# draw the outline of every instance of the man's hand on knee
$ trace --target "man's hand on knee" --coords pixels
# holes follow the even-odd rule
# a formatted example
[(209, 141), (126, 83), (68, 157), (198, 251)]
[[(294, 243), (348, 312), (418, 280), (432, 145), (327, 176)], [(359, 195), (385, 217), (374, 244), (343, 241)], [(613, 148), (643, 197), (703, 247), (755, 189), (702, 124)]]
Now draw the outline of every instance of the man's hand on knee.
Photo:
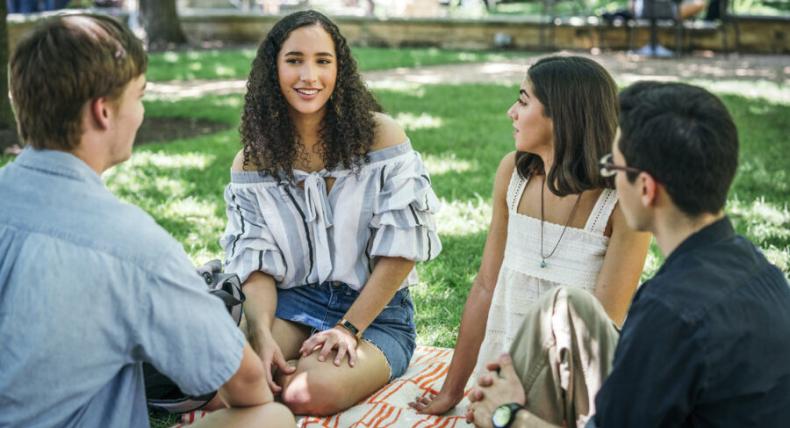
[(486, 366), (489, 372), (478, 379), (478, 386), (471, 391), (469, 398), (472, 403), (467, 414), (467, 421), (479, 427), (492, 427), (492, 414), (497, 407), (505, 404), (516, 403), (522, 406), (526, 404), (526, 396), (522, 386), (513, 366), (511, 358), (508, 354), (503, 354), (494, 362), (490, 363)]

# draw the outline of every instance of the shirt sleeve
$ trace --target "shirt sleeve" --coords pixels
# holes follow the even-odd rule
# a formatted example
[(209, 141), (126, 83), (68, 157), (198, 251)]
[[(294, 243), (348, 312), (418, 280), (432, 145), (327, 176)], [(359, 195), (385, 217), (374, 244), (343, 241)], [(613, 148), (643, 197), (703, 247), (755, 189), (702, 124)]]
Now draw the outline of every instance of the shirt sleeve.
[(157, 271), (148, 273), (147, 281), (142, 285), (140, 325), (138, 329), (137, 352), (142, 360), (151, 364), (159, 371), (175, 382), (184, 393), (191, 395), (202, 395), (216, 390), (226, 383), (239, 368), (245, 341), (243, 334), (233, 321), (225, 307), (219, 299), (209, 294), (203, 280), (196, 272), (186, 255), (181, 250), (163, 257)]
[(439, 209), (440, 204), (432, 188), (430, 179), (419, 154), (413, 151), (411, 156), (405, 156), (403, 160), (383, 165), (378, 177), (380, 190), (376, 197), (372, 219), (370, 225), (373, 230), (373, 238), (370, 252), (371, 256), (400, 257), (416, 261), (426, 261), (435, 258), (442, 251), (433, 216)]
[(227, 223), (225, 231), (220, 241), (225, 253), (225, 271), (237, 274), (243, 283), (252, 272), (259, 271), (271, 275), (278, 283), (282, 282), (286, 274), (286, 266), (283, 255), (274, 238), (258, 206), (258, 198), (253, 188), (237, 188), (231, 183), (226, 188), (224, 196), (226, 203)]
[(655, 427), (675, 427), (684, 425), (703, 386), (705, 362), (705, 353), (699, 337), (703, 329), (694, 322), (682, 319), (681, 315), (670, 310), (661, 302), (654, 299), (644, 299), (635, 304), (631, 310), (615, 353), (613, 369), (597, 396), (594, 422), (588, 426), (604, 427), (637, 426), (648, 428)]

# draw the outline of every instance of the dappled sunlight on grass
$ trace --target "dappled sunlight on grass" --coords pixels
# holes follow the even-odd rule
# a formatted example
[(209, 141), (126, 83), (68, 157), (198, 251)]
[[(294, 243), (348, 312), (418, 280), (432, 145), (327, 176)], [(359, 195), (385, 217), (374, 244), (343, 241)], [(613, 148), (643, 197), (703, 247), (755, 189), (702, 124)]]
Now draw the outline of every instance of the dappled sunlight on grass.
[(422, 156), (425, 165), (431, 175), (434, 176), (452, 172), (462, 173), (471, 171), (475, 166), (476, 163), (472, 161), (462, 159), (458, 159), (454, 153), (439, 155), (426, 155)]
[(411, 96), (421, 98), (425, 95), (424, 85), (415, 83), (407, 82), (397, 79), (381, 79), (377, 80), (365, 82), (370, 90), (384, 90), (402, 93)]
[(143, 168), (152, 167), (164, 169), (173, 169), (190, 168), (204, 170), (216, 157), (200, 153), (167, 154), (152, 152), (136, 152), (129, 161), (121, 165), (121, 168), (130, 168), (141, 167)]
[[(214, 254), (210, 257), (218, 257), (219, 253), (207, 251), (206, 245), (212, 242), (206, 242), (206, 237), (214, 235), (216, 240), (220, 239), (216, 232), (223, 229), (225, 224), (225, 218), (215, 214), (222, 209), (217, 201), (208, 201), (192, 197), (169, 201), (156, 211), (159, 217), (171, 219), (179, 219), (189, 224), (189, 230), (181, 240), (188, 249), (200, 249), (203, 254)], [(193, 260), (201, 260), (193, 255)]]
[[(757, 100), (764, 100), (778, 104), (790, 105), (790, 86), (766, 80), (750, 81), (718, 80), (691, 80), (689, 83), (701, 86), (715, 93), (722, 94), (737, 95), (745, 98)], [(768, 109), (771, 107), (767, 104), (763, 106)], [(765, 112), (768, 110), (761, 110)]]
[(443, 124), (443, 120), (438, 117), (432, 116), (426, 113), (422, 113), (418, 115), (406, 112), (407, 113), (399, 113), (393, 118), (407, 131), (411, 131), (421, 129), (440, 128)]
[(783, 248), (779, 248), (773, 246), (763, 249), (764, 254), (769, 261), (774, 264), (781, 270), (785, 272), (785, 276), (788, 277), (788, 270), (790, 270), (790, 248), (787, 247)]
[(442, 208), (436, 217), (436, 222), (439, 230), (440, 236), (455, 235), (465, 235), (483, 232), (487, 231), (491, 218), (492, 211), (490, 201), (479, 197), (476, 201), (441, 200)]
[(782, 206), (768, 202), (764, 198), (760, 197), (755, 200), (747, 202), (736, 200), (729, 201), (727, 212), (738, 222), (738, 226), (745, 227), (746, 234), (757, 243), (762, 245), (779, 244), (790, 245), (790, 211), (786, 205)]
[(663, 262), (664, 258), (659, 249), (656, 243), (654, 238), (653, 238), (647, 255), (640, 280), (640, 281), (644, 281), (652, 277), (658, 270)]
[(199, 50), (153, 53), (149, 55), (150, 64), (147, 74), (149, 81), (209, 79), (243, 77), (249, 72), (251, 62), (255, 55), (255, 50), (250, 48), (241, 49), (225, 49)]
[(768, 80), (748, 80), (684, 78), (678, 76), (631, 74), (621, 74), (616, 76), (616, 82), (621, 88), (642, 80), (674, 81), (683, 82), (703, 87), (712, 92), (722, 95), (735, 95), (749, 99), (767, 101), (777, 104), (790, 104), (790, 87), (786, 84)]
[[(150, 54), (150, 63), (148, 75), (150, 81), (235, 78), (247, 78), (252, 61), (256, 54), (256, 48), (236, 48), (154, 53)], [(464, 51), (426, 48), (397, 49), (370, 47), (353, 47), (352, 52), (358, 63), (360, 71), (391, 69), (399, 67), (418, 67), (431, 65), (476, 62), (522, 58), (532, 54), (521, 52), (496, 52)]]
[(178, 54), (174, 52), (169, 51), (167, 52), (162, 53), (162, 61), (165, 63), (173, 64), (179, 61), (179, 54)]
[[(776, 264), (790, 279), (790, 212), (786, 181), (782, 180), (785, 191), (781, 194), (779, 202), (769, 202), (764, 195), (750, 200), (743, 200), (736, 197), (728, 200), (726, 211), (733, 221), (737, 232), (745, 235), (761, 248), (766, 257), (770, 262)], [(743, 171), (739, 173), (739, 180), (744, 180)], [(773, 174), (775, 178), (778, 174)]]
[(214, 72), (217, 76), (222, 78), (229, 77), (234, 77), (235, 75), (235, 69), (221, 65), (216, 65), (214, 68)]
[(216, 105), (221, 106), (225, 106), (229, 107), (238, 108), (242, 107), (244, 101), (242, 97), (226, 97), (217, 101)]

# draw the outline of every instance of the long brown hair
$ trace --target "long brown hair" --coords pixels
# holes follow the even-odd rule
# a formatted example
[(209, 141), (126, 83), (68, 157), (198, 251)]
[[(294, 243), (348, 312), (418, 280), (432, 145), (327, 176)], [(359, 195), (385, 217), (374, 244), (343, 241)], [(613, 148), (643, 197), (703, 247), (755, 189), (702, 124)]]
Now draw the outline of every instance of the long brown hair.
[(331, 168), (342, 166), (346, 168), (355, 169), (365, 162), (366, 156), (374, 140), (375, 124), (373, 113), (381, 111), (381, 107), (364, 84), (357, 70), (357, 64), (346, 41), (335, 24), (321, 13), (312, 10), (296, 12), (283, 18), (275, 24), (261, 44), (253, 63), (247, 86), (247, 91), (240, 129), (245, 165), (255, 164), (260, 172), (292, 178), (294, 160), (303, 155), (296, 131), (289, 115), (287, 102), (282, 94), (278, 80), (277, 56), (284, 42), (295, 29), (319, 24), (332, 38), (336, 52), (337, 80), (319, 131), (321, 150), (325, 166)]
[(544, 107), (544, 115), (552, 120), (554, 132), (554, 156), (552, 169), (546, 173), (541, 159), (538, 155), (526, 152), (518, 152), (516, 156), (516, 167), (522, 177), (532, 174), (547, 174), (547, 184), (550, 191), (559, 196), (577, 194), (590, 189), (614, 187), (613, 179), (601, 176), (598, 165), (599, 159), (610, 151), (617, 127), (617, 120), (619, 111), (616, 85), (609, 73), (599, 64), (587, 58), (575, 56), (550, 56), (541, 59), (528, 69), (527, 76), (534, 94)]

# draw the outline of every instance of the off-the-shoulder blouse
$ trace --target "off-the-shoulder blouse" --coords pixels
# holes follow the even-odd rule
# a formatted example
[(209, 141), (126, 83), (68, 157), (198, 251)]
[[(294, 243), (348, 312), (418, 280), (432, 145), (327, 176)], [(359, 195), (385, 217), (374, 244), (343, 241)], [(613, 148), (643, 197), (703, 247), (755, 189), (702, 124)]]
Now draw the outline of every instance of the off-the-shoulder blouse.
[[(431, 187), (431, 182), (420, 156), (407, 142), (369, 153), (367, 162), (356, 172), (346, 169), (324, 170), (311, 173), (294, 170), (294, 181), (253, 171), (231, 172), (231, 182), (226, 188), (225, 197), (228, 222), (220, 242), (225, 252), (225, 270), (239, 275), (244, 282), (252, 272), (259, 271), (271, 275), (281, 289), (330, 281), (344, 282), (356, 290), (361, 290), (367, 281), (379, 256), (400, 257), (416, 261), (426, 261), (434, 258), (442, 251), (433, 216), (439, 208), (439, 202)], [(400, 288), (410, 285), (418, 280), (413, 269)], [(336, 181), (328, 192), (325, 180), (330, 176)]]

